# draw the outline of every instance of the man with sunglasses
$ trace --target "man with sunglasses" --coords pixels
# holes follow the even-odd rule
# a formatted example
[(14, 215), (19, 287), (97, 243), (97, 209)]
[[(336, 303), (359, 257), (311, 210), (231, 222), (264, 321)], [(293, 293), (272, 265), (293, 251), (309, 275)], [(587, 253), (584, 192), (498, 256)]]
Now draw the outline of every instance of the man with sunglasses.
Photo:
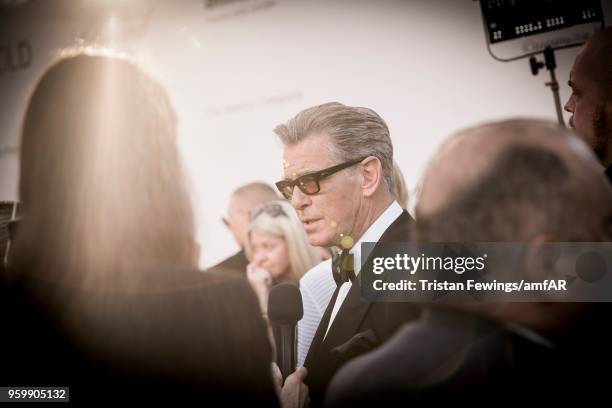
[(335, 372), (348, 360), (374, 348), (390, 337), (401, 324), (418, 316), (419, 310), (412, 304), (370, 302), (362, 298), (358, 275), (362, 264), (360, 243), (365, 242), (400, 242), (409, 240), (411, 217), (394, 199), (393, 148), (387, 126), (379, 115), (367, 108), (345, 106), (339, 103), (328, 103), (306, 109), (275, 129), (284, 147), (283, 155), (284, 179), (276, 183), (280, 192), (295, 208), (312, 245), (333, 248), (337, 254), (329, 265), (329, 273), (333, 274), (337, 286), (318, 326), (304, 364), (308, 371), (306, 382), (310, 390), (312, 405), (320, 405), (328, 384)]

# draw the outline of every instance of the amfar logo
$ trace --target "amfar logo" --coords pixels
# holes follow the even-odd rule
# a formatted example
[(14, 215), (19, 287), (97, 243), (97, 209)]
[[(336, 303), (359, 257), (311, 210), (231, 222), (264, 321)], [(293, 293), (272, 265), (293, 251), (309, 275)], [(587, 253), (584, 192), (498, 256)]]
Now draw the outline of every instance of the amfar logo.
[(14, 72), (27, 69), (31, 64), (33, 57), (32, 46), (28, 40), (20, 40), (15, 46), (11, 45), (0, 45), (0, 77), (9, 72)]

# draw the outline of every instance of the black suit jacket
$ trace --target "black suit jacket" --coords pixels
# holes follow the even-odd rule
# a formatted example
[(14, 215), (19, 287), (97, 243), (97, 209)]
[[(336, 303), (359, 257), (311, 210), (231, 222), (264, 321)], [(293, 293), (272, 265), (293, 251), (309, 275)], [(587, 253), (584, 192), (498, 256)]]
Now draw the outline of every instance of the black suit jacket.
[(568, 340), (568, 334), (562, 337), (546, 335), (540, 338), (521, 334), (504, 324), (463, 312), (447, 310), (427, 310), (419, 321), (406, 324), (383, 346), (350, 362), (339, 371), (331, 383), (326, 396), (325, 407), (422, 406), (519, 406), (539, 403), (543, 406), (565, 406), (576, 397), (584, 401), (596, 401), (609, 390), (609, 377), (600, 374), (609, 369), (608, 346), (600, 348), (587, 345), (595, 338), (587, 333), (581, 344)]
[(207, 269), (206, 272), (210, 272), (227, 273), (232, 274), (236, 276), (246, 277), (246, 268), (249, 262), (246, 256), (244, 249), (241, 249), (240, 251), (222, 261), (215, 265)]
[(270, 374), (271, 350), (265, 323), (261, 317), (257, 300), (246, 280), (197, 271), (160, 268), (143, 273), (143, 279), (154, 284), (150, 287), (129, 290), (119, 287), (85, 289), (77, 285), (50, 280), (43, 275), (22, 273), (9, 281), (0, 276), (0, 320), (5, 326), (0, 337), (0, 385), (5, 386), (69, 386), (71, 402), (87, 403), (92, 401), (110, 403), (120, 401), (168, 403), (186, 402), (213, 406), (245, 404), (252, 406), (278, 406)]
[[(376, 347), (386, 340), (404, 323), (419, 317), (419, 307), (412, 303), (392, 303), (372, 302), (362, 298), (360, 285), (355, 282), (350, 289), (331, 326), (328, 335), (324, 337), (339, 290), (336, 288), (315, 334), (304, 364), (309, 371), (305, 381), (309, 388), (311, 400), (313, 406), (321, 405), (327, 385), (337, 370), (347, 361)], [(403, 242), (410, 240), (410, 228), (412, 219), (405, 209), (400, 216), (393, 222), (380, 238), (379, 243)]]

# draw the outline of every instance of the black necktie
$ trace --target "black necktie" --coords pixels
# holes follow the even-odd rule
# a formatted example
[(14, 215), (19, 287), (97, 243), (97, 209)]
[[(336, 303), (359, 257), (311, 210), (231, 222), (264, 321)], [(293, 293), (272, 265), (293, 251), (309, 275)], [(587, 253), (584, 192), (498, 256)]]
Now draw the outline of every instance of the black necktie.
[(339, 253), (335, 253), (332, 257), (332, 271), (334, 279), (338, 287), (344, 283), (349, 281), (353, 282), (355, 278), (353, 259), (353, 254), (350, 253), (348, 249), (344, 249)]

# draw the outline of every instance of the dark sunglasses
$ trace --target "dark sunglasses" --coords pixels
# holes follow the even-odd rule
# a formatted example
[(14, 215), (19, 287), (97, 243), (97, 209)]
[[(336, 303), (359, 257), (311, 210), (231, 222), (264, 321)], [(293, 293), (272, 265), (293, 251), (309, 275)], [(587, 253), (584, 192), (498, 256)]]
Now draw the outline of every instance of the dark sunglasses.
[(251, 215), (250, 217), (251, 221), (257, 218), (261, 214), (265, 213), (269, 215), (274, 218), (275, 218), (281, 215), (287, 216), (281, 205), (277, 203), (272, 203), (270, 204), (264, 204), (256, 208), (251, 211)]
[(320, 180), (330, 176), (339, 171), (359, 163), (365, 159), (363, 158), (357, 160), (345, 162), (325, 169), (305, 174), (293, 180), (282, 180), (275, 183), (278, 189), (285, 199), (289, 200), (292, 198), (294, 187), (297, 186), (305, 195), (312, 195), (318, 193), (320, 190)]

